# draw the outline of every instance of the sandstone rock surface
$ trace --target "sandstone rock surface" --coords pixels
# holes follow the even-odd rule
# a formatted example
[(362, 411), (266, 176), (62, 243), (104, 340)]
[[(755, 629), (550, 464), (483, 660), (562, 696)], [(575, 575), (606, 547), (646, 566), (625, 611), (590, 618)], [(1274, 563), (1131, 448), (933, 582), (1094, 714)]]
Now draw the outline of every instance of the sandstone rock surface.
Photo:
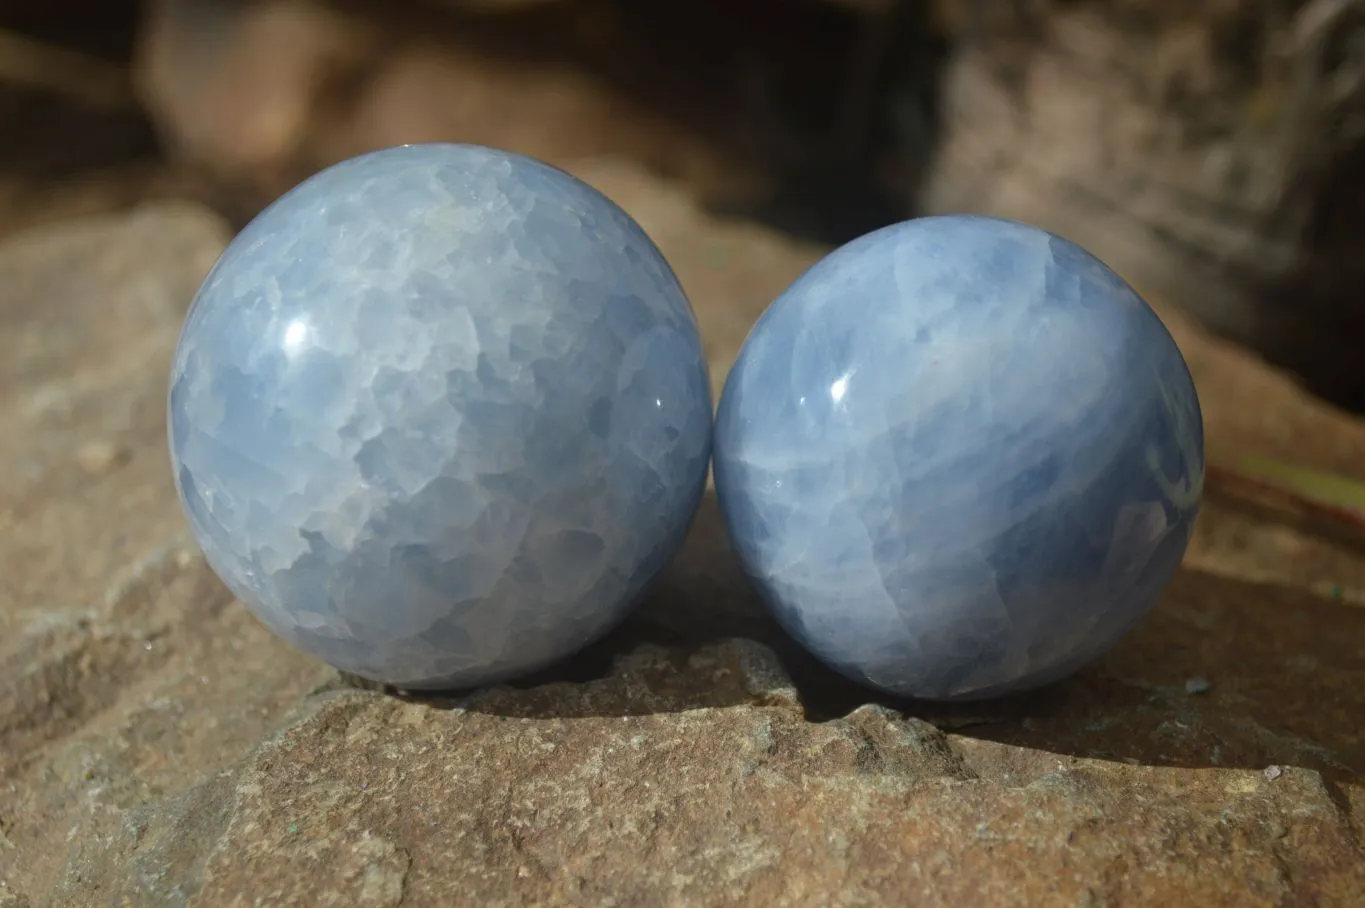
[[(0, 245), (0, 545), (0, 906), (163, 905), (1053, 905), (1353, 905), (1365, 889), (1365, 611), (1349, 591), (1365, 589), (1365, 560), (1349, 541), (1319, 536), (1214, 494), (1185, 568), (1156, 612), (1111, 655), (1076, 678), (1031, 697), (952, 710), (879, 702), (803, 658), (764, 615), (731, 559), (709, 498), (683, 554), (643, 611), (593, 650), (523, 685), (422, 700), (358, 688), (269, 635), (216, 581), (186, 535), (167, 476), (163, 421), (166, 370), (183, 308), (227, 237), (223, 224), (199, 208), (166, 204), (22, 234)], [(818, 253), (746, 224), (709, 220), (678, 190), (610, 162), (576, 168), (640, 219), (673, 262), (699, 310), (718, 384), (754, 315)], [(1365, 462), (1365, 428), (1308, 399), (1289, 382), (1166, 313), (1200, 383), (1213, 449), (1247, 449), (1345, 473)]]

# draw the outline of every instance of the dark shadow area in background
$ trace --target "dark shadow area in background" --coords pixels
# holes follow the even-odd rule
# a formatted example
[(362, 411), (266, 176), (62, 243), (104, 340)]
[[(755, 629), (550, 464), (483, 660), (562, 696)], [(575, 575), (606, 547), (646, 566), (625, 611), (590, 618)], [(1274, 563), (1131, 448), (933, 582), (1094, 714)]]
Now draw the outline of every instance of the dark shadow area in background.
[[(927, 4), (910, 0), (861, 5), (815, 0), (696, 0), (690, 3), (640, 3), (633, 0), (587, 0), (612, 21), (616, 40), (605, 47), (588, 43), (565, 58), (605, 78), (615, 91), (640, 101), (727, 145), (738, 163), (755, 166), (770, 178), (754, 198), (711, 199), (714, 212), (758, 220), (794, 236), (835, 245), (907, 216), (931, 163), (939, 129), (939, 75), (947, 56), (947, 44), (933, 29)], [(518, 27), (513, 16), (465, 21), (479, 48), (531, 54), (535, 59), (565, 55), (570, 43), (555, 40), (556, 29)]]
[(149, 122), (135, 110), (101, 110), (53, 98), (47, 91), (0, 87), (0, 129), (5, 137), (0, 143), (0, 171), (21, 174), (39, 184), (60, 181), (121, 164), (150, 158), (158, 152), (156, 138)]
[(137, 35), (139, 4), (132, 0), (64, 0), (50, 5), (0, 1), (0, 237), (29, 226), (123, 209), (157, 196), (188, 195), (170, 176), (151, 123), (134, 101), (127, 70)]
[[(651, 56), (661, 55), (663, 70), (689, 80), (709, 71), (722, 77), (708, 89), (714, 108), (733, 108), (740, 119), (754, 125), (749, 151), (774, 177), (768, 194), (745, 202), (716, 201), (712, 210), (758, 220), (796, 237), (835, 245), (908, 216), (933, 158), (939, 127), (940, 73), (947, 57), (947, 44), (933, 29), (927, 3), (899, 0), (860, 5), (813, 0), (753, 0), (743, 3), (709, 0), (685, 4), (625, 2), (617, 2), (633, 32), (643, 35)], [(632, 84), (629, 78), (617, 80), (622, 90)]]
[[(1361, 253), (1361, 213), (1365, 211), (1365, 139), (1349, 153), (1340, 156), (1322, 177), (1322, 198), (1306, 228), (1305, 243), (1294, 268), (1262, 290), (1269, 304), (1263, 308), (1267, 315), (1248, 340), (1271, 362), (1303, 376), (1307, 389), (1357, 414), (1365, 414), (1365, 369), (1361, 365), (1358, 348), (1365, 337), (1365, 305), (1361, 301), (1361, 287), (1365, 285), (1365, 257)], [(1320, 343), (1323, 334), (1337, 339), (1337, 343)]]
[(0, 25), (36, 38), (111, 60), (128, 58), (131, 54), (137, 37), (137, 26), (142, 4), (139, 0), (62, 0), (50, 3), (35, 3), (24, 0), (0, 0)]
[[(765, 175), (762, 184), (739, 197), (710, 199), (716, 212), (755, 219), (802, 238), (836, 244), (903, 217), (931, 160), (937, 127), (937, 77), (946, 49), (931, 33), (924, 3), (899, 0), (866, 8), (820, 0), (698, 0), (689, 4), (640, 3), (629, 0), (577, 0), (490, 13), (421, 3), (378, 4), (370, 0), (336, 0), (335, 6), (372, 19), (397, 33), (426, 35), (506, 61), (567, 62), (603, 80), (608, 87), (715, 141), (742, 168)], [(48, 182), (160, 155), (152, 128), (137, 106), (101, 110), (49, 91), (0, 82), (0, 123), (7, 138), (0, 150), (0, 168)], [(66, 0), (52, 8), (0, 4), (0, 28), (129, 69), (137, 37), (140, 11), (137, 3)], [(270, 199), (244, 200), (227, 188), (204, 184), (193, 191), (239, 227)], [(327, 91), (355, 90), (345, 81)], [(347, 78), (364, 80), (364, 70)], [(203, 0), (208, 8), (224, 0)]]
[[(114, 110), (73, 102), (59, 94), (14, 82), (0, 81), (0, 169), (30, 174), (37, 179), (56, 179), (136, 157), (154, 156), (158, 148), (151, 127), (138, 110), (130, 108)], [(30, 38), (119, 66), (131, 58), (136, 39), (139, 4), (130, 0), (64, 0), (56, 4), (34, 4), (11, 1), (0, 2), (0, 27), (22, 38)]]
[[(506, 687), (472, 693), (410, 697), (437, 707), (457, 707), (511, 717), (552, 718), (636, 715), (755, 703), (739, 686), (707, 685), (702, 674), (687, 675), (686, 659), (703, 648), (734, 637), (758, 641), (773, 650), (799, 693), (808, 720), (820, 722), (842, 717), (865, 703), (878, 703), (967, 736), (1054, 753), (1156, 766), (1265, 769), (1269, 765), (1304, 766), (1335, 780), (1365, 774), (1365, 739), (1359, 719), (1365, 712), (1365, 611), (1327, 602), (1300, 591), (1253, 584), (1188, 570), (1180, 572), (1158, 608), (1108, 656), (1070, 679), (1033, 693), (992, 701), (944, 705), (883, 697), (834, 673), (810, 657), (769, 618), (726, 543), (714, 494), (708, 492), (687, 545), (644, 606), (606, 639), (550, 669)], [(666, 648), (671, 662), (620, 678), (617, 660), (646, 645)], [(592, 696), (566, 695), (561, 685), (589, 685)], [(1207, 679), (1209, 690), (1194, 693), (1185, 686), (1191, 679)]]

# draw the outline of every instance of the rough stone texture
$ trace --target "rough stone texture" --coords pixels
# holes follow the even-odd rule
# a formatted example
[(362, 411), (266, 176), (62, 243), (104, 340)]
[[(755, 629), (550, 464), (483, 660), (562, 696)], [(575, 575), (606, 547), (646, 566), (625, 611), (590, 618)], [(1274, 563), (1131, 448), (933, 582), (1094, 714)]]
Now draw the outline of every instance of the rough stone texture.
[[(281, 643), (224, 591), (195, 552), (176, 508), (162, 436), (165, 378), (182, 309), (227, 237), (217, 221), (190, 207), (162, 206), (17, 237), (0, 251), (0, 592), (0, 905), (330, 905), (707, 904), (1354, 905), (1364, 888), (1365, 764), (1365, 609), (1309, 590), (1322, 581), (1365, 587), (1365, 560), (1345, 542), (1315, 536), (1214, 495), (1201, 518), (1187, 566), (1153, 614), (1112, 654), (1073, 680), (1023, 699), (942, 710), (868, 702), (867, 694), (800, 656), (762, 614), (728, 553), (709, 497), (680, 560), (643, 612), (584, 656), (521, 689), (488, 690), (456, 701), (410, 701), (346, 687), (333, 671)], [(709, 222), (679, 193), (618, 165), (580, 171), (639, 218), (667, 253), (697, 305), (719, 381), (754, 314), (816, 254), (748, 225)], [(1322, 468), (1359, 469), (1365, 431), (1250, 361), (1170, 317), (1203, 395), (1212, 447), (1248, 447)], [(1188, 693), (1191, 678), (1207, 679), (1206, 693)]]
[(875, 231), (834, 251), (792, 284), (757, 322), (726, 382), (716, 419), (715, 486), (735, 552), (785, 628), (834, 669), (898, 695), (942, 700), (977, 699), (1049, 684), (1109, 649), (1152, 608), (1182, 560), (1198, 510), (1204, 479), (1203, 429), (1196, 391), (1178, 349), (1155, 313), (1115, 274), (1075, 244), (1026, 225), (979, 216), (917, 219)]
[(539, 669), (595, 640), (625, 617), (681, 545), (706, 484), (713, 422), (709, 382), (696, 320), (676, 277), (653, 243), (624, 212), (585, 183), (533, 159), (475, 146), (441, 144), (400, 147), (357, 157), (313, 176), (262, 212), (233, 240), (193, 301), (173, 363), (168, 417), (174, 475), (192, 530), (218, 575), (278, 634), (345, 671), (408, 689), (470, 688)]
[(991, 6), (940, 0), (945, 25), (959, 38), (942, 78), (943, 139), (921, 203), (927, 211), (987, 213), (1026, 220), (1082, 241), (1125, 274), (1156, 285), (1206, 324), (1300, 374), (1311, 386), (1358, 411), (1365, 407), (1365, 378), (1353, 345), (1340, 342), (1365, 330), (1365, 310), (1356, 291), (1361, 279), (1362, 151), (1365, 147), (1365, 55), (1356, 39), (1363, 7), (1357, 0), (1234, 0), (1195, 6), (1181, 0), (1150, 0), (1139, 7), (1086, 0), (1052, 0)]

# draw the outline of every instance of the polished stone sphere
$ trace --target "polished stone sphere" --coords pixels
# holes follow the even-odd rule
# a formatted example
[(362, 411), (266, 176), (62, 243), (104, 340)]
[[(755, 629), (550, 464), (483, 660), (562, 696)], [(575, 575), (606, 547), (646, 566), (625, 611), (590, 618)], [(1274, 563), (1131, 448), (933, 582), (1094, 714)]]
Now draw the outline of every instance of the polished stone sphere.
[(424, 145), (389, 149), (346, 161), (309, 178), (260, 214), (228, 247), (192, 303), (175, 356), (167, 416), (175, 480), (194, 534), (218, 576), (275, 632), (344, 671), (413, 690), (475, 686), (535, 670), (579, 649), (623, 619), (682, 542), (705, 487), (712, 427), (707, 367), (693, 311), (669, 266), (639, 226), (607, 198), (563, 172), (528, 158), (474, 146)]
[(924, 218), (889, 227), (853, 241), (819, 262), (773, 303), (750, 334), (723, 390), (715, 435), (715, 484), (728, 531), (746, 570), (786, 629), (820, 659), (851, 678), (899, 695), (941, 700), (982, 698), (1035, 687), (1063, 677), (1110, 648), (1151, 609), (1183, 557), (1199, 504), (1203, 473), (1203, 427), (1195, 389), (1179, 349), (1153, 311), (1106, 266), (1074, 244), (1029, 226), (997, 219), (964, 216)]

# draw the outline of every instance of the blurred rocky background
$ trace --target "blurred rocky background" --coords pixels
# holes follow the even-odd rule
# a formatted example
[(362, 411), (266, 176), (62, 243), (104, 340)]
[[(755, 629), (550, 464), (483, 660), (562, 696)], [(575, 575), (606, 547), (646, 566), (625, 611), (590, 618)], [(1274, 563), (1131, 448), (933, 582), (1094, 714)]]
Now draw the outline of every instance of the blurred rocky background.
[[(1356, 354), (1365, 336), (1365, 3), (1354, 0), (384, 0), (0, 0), (0, 595), (0, 908), (46, 905), (989, 905), (1358, 905), (1365, 888), (1365, 491), (1365, 362)], [(1051, 228), (1093, 249), (1149, 295), (1189, 359), (1204, 405), (1212, 460), (1206, 506), (1185, 568), (1152, 618), (1101, 664), (1042, 694), (963, 711), (873, 700), (802, 657), (764, 616), (729, 555), (709, 498), (683, 556), (642, 613), (592, 651), (521, 687), (419, 702), (356, 688), (273, 638), (221, 589), (186, 535), (166, 472), (163, 412), (168, 357), (187, 302), (232, 231), (288, 186), (330, 162), (380, 146), (431, 140), (473, 141), (522, 151), (566, 167), (622, 203), (661, 244), (697, 307), (718, 387), (753, 318), (829, 245), (911, 214), (952, 211), (1000, 213)]]
[(8, 207), (33, 202), (35, 175), (58, 179), (62, 206), (114, 204), (181, 180), (238, 222), (309, 172), (364, 150), (418, 140), (468, 140), (522, 151), (560, 164), (617, 155), (688, 187), (713, 211), (753, 216), (794, 234), (832, 243), (917, 212), (974, 211), (1023, 218), (1080, 240), (1149, 292), (1166, 294), (1213, 329), (1296, 373), (1315, 391), (1347, 407), (1365, 409), (1365, 366), (1355, 352), (1365, 321), (1357, 291), (1365, 275), (1358, 225), (1365, 203), (1365, 4), (1347, 0), (838, 0), (701, 0), (649, 3), (626, 0), (147, 0), (59, 0), (46, 4), (6, 3), (0, 57)]

